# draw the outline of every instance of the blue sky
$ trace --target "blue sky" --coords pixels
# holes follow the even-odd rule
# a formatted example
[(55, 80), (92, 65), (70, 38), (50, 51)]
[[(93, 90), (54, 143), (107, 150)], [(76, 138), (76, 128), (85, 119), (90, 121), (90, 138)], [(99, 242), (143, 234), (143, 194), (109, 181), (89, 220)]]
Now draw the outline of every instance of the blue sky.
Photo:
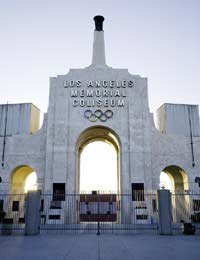
[(90, 65), (92, 56), (93, 32), (94, 28), (93, 17), (97, 14), (102, 14), (105, 18), (104, 26), (107, 64), (115, 68), (128, 68), (130, 73), (148, 77), (150, 111), (155, 111), (163, 102), (196, 104), (200, 104), (200, 0), (194, 0), (78, 0), (48, 0), (5, 0), (0, 0), (0, 96), (0, 103), (7, 103), (32, 102), (40, 108), (42, 112), (47, 111), (49, 90), (49, 77), (67, 73), (70, 68), (82, 68)]

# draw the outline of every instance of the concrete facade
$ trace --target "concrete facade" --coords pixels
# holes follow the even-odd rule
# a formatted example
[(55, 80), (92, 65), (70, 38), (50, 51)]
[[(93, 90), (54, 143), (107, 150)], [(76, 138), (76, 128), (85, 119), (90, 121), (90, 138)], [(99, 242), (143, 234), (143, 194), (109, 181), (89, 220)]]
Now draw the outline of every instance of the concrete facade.
[(173, 104), (163, 104), (157, 111), (157, 115), (158, 123), (157, 121), (159, 131), (165, 134), (184, 136), (190, 137), (191, 135), (194, 137), (199, 137), (200, 135), (199, 118), (199, 107), (196, 105), (189, 105), (179, 104), (181, 105)]
[[(4, 138), (4, 135), (9, 136), (16, 135), (29, 134), (33, 134), (37, 131), (39, 127), (40, 115), (40, 111), (37, 107), (30, 103), (24, 103), (20, 104), (8, 104), (0, 105), (0, 136)], [(5, 132), (6, 129), (6, 134)]]
[[(200, 176), (200, 134), (198, 108), (190, 110), (192, 121), (191, 129), (186, 114), (177, 110), (183, 111), (183, 106), (174, 104), (175, 111), (172, 119), (172, 114), (169, 110), (170, 105), (165, 106), (165, 114), (159, 109), (160, 132), (155, 126), (153, 116), (149, 109), (147, 78), (130, 74), (127, 69), (117, 69), (107, 66), (105, 62), (104, 35), (103, 30), (95, 30), (94, 34), (93, 57), (91, 66), (81, 69), (70, 69), (68, 74), (50, 78), (50, 90), (48, 111), (45, 115), (42, 127), (35, 134), (25, 133), (17, 133), (4, 137), (0, 136), (0, 151), (5, 150), (4, 164), (0, 169), (0, 175), (2, 179), (0, 190), (9, 191), (13, 172), (17, 167), (25, 165), (29, 166), (37, 173), (38, 181), (38, 188), (47, 191), (52, 191), (54, 183), (66, 183), (66, 193), (78, 193), (79, 172), (78, 168), (79, 138), (87, 129), (98, 127), (108, 129), (114, 135), (119, 144), (119, 158), (120, 162), (119, 177), (120, 192), (131, 192), (131, 183), (144, 183), (144, 190), (159, 190), (160, 174), (167, 166), (177, 166), (184, 170), (187, 177), (187, 189), (197, 190), (198, 186), (195, 182), (195, 177)], [(187, 110), (191, 106), (183, 105)], [(180, 122), (185, 123), (179, 127)]]

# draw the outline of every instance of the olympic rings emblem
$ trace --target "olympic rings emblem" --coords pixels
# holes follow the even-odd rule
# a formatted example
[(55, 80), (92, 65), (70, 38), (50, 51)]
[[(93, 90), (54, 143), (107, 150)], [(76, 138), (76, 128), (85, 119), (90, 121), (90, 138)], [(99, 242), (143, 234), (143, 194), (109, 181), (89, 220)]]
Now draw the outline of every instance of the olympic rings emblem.
[(86, 110), (84, 113), (84, 117), (88, 119), (88, 120), (92, 122), (96, 122), (98, 119), (102, 122), (105, 122), (113, 116), (113, 112), (111, 110), (107, 110), (104, 112), (100, 110), (95, 110), (97, 111), (93, 112), (90, 110)]

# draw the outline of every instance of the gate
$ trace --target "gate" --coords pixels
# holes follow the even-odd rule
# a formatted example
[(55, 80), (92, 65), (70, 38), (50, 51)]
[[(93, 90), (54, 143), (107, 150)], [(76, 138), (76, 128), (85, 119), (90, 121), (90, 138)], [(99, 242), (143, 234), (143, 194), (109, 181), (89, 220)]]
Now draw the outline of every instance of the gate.
[(182, 234), (184, 230), (184, 223), (191, 223), (194, 227), (195, 225), (196, 233), (200, 235), (200, 193), (191, 191), (188, 193), (177, 194), (173, 194), (171, 195), (172, 209), (172, 217), (173, 225), (172, 223), (173, 233), (178, 234)]
[(116, 194), (99, 194), (93, 193), (95, 194), (81, 194), (80, 197), (80, 201), (79, 205), (80, 205), (79, 209), (80, 213), (80, 222), (117, 222), (117, 214), (119, 205), (117, 205), (117, 198)]
[(25, 194), (14, 194), (16, 193), (8, 194), (4, 193), (6, 194), (1, 193), (0, 196), (0, 233), (3, 235), (20, 234), (24, 234), (25, 222)]
[(89, 194), (67, 194), (64, 196), (58, 196), (57, 198), (51, 194), (43, 194), (41, 204), (41, 219), (40, 232), (57, 232), (59, 233), (64, 232), (75, 233), (73, 232), (82, 233), (121, 233), (154, 232), (158, 233), (158, 220), (157, 197), (157, 193), (146, 193), (137, 191), (137, 194), (115, 194), (103, 193), (99, 194), (96, 192)]

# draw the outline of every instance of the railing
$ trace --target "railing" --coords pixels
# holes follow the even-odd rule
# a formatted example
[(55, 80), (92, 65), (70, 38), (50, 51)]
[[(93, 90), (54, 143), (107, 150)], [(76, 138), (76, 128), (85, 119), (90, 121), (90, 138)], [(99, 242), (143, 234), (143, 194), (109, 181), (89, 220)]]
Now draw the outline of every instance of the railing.
[(135, 232), (158, 232), (158, 220), (157, 197), (157, 193), (141, 193), (137, 191), (134, 195), (130, 194), (114, 194), (104, 193), (98, 194), (94, 192), (93, 194), (67, 194), (61, 198), (51, 194), (42, 194), (41, 213), (41, 224), (40, 228), (41, 232), (53, 231), (56, 232), (67, 232), (98, 233)]
[(184, 193), (180, 194), (176, 193), (177, 194), (172, 194), (171, 198), (172, 204), (172, 211), (173, 229), (173, 233), (183, 233), (184, 231), (184, 227), (185, 223), (190, 223), (195, 227), (197, 235), (198, 234), (200, 234), (200, 193), (190, 192), (191, 193), (182, 194)]
[[(35, 196), (26, 196), (26, 194), (8, 194), (4, 193), (0, 194), (0, 234), (4, 235), (15, 234), (28, 234), (33, 233), (33, 228), (35, 233), (39, 233), (38, 224), (34, 227), (31, 219), (35, 219), (40, 220), (40, 232), (69, 233), (94, 233), (98, 234), (105, 233), (159, 233), (158, 203), (157, 198), (157, 192), (136, 191), (130, 194), (98, 193), (97, 192), (80, 194), (42, 194), (39, 192), (39, 197)], [(170, 215), (172, 220), (172, 229), (174, 234), (189, 233), (196, 228), (196, 234), (200, 234), (200, 194), (193, 192), (181, 194), (171, 194), (172, 215)], [(38, 209), (41, 201), (40, 215)], [(37, 207), (35, 203), (34, 199), (37, 199)]]
[(0, 196), (0, 234), (4, 235), (24, 233), (25, 221), (25, 198), (26, 198), (25, 194), (14, 194), (16, 193), (9, 194), (5, 194), (1, 193)]

